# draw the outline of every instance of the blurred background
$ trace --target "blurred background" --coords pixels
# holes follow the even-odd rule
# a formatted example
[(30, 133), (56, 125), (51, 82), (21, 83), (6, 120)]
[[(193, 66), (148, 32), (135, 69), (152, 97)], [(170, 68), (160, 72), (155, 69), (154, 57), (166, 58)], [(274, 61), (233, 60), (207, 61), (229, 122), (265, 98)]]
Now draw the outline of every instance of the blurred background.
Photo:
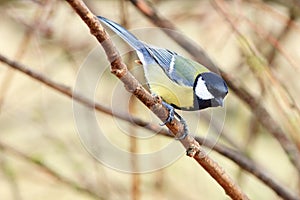
[[(77, 103), (70, 98), (27, 76), (1, 63), (0, 72), (0, 198), (16, 200), (35, 199), (178, 199), (229, 199), (222, 188), (193, 160), (183, 155), (184, 151), (175, 140), (177, 152), (170, 162), (142, 173), (132, 173), (141, 161), (134, 157), (127, 160), (133, 169), (128, 171), (122, 169), (122, 157), (107, 150), (106, 154), (119, 162), (121, 168), (109, 165), (98, 157), (93, 149), (97, 144), (98, 132), (89, 126), (87, 115), (95, 115), (96, 121), (105, 137), (112, 145), (124, 151), (145, 154), (162, 149), (172, 143), (173, 139), (158, 135), (150, 131), (114, 117), (85, 107), (80, 107), (80, 113), (76, 109)], [(262, 114), (233, 91), (229, 91), (224, 108), (193, 113), (182, 113), (193, 133), (197, 135), (225, 145), (251, 159), (266, 173), (276, 180), (280, 185), (299, 195), (299, 173), (282, 147), (278, 138), (274, 137), (274, 132), (280, 129), (298, 149), (300, 148), (299, 121), (300, 112), (298, 104), (300, 87), (299, 78), (300, 44), (299, 1), (257, 0), (208, 1), (204, 0), (176, 1), (151, 0), (146, 2), (155, 7), (159, 14), (174, 23), (181, 33), (203, 48), (206, 53), (225, 73), (234, 78), (234, 84), (244, 88), (266, 111), (273, 120), (258, 118)], [(130, 117), (135, 117), (156, 125), (160, 123), (142, 104), (128, 94), (120, 82), (109, 71), (109, 66), (101, 48), (84, 23), (67, 2), (58, 0), (30, 0), (18, 1), (0, 0), (0, 54), (5, 56), (58, 83), (64, 85), (86, 97), (111, 109), (115, 113), (124, 113)], [(145, 42), (170, 49), (187, 56), (191, 56), (150, 22), (129, 0), (85, 0), (86, 5), (97, 15), (104, 16), (125, 26)], [(281, 199), (272, 189), (250, 173), (246, 172), (228, 158), (217, 153), (209, 148), (207, 151), (212, 158), (217, 161), (251, 199)], [(124, 60), (138, 79), (144, 84), (143, 73), (138, 65), (134, 64), (135, 56), (116, 36), (112, 37), (122, 53)], [(159, 154), (154, 162), (160, 163), (164, 156)], [(82, 129), (92, 136), (81, 135)], [(95, 85), (87, 86), (92, 81)]]

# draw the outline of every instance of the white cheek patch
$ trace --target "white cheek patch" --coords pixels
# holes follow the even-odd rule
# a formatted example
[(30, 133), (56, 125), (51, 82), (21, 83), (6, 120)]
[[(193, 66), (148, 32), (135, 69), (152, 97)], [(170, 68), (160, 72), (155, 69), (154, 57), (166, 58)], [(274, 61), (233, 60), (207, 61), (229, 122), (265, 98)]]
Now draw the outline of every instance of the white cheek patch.
[(205, 84), (205, 81), (201, 78), (203, 77), (199, 77), (195, 88), (195, 94), (201, 99), (206, 100), (213, 99), (214, 97), (208, 90)]

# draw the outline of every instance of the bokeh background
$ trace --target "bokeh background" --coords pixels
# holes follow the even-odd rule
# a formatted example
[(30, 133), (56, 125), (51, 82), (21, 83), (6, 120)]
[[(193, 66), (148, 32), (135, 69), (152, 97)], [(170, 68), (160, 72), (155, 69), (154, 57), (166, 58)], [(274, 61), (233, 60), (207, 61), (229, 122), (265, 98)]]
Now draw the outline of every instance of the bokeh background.
[[(167, 165), (147, 173), (135, 174), (113, 169), (88, 152), (89, 148), (82, 138), (75, 118), (79, 115), (84, 119), (84, 113), (74, 113), (74, 100), (1, 63), (0, 72), (0, 199), (128, 199), (228, 199), (223, 190), (196, 162), (185, 156), (182, 149), (180, 156)], [(248, 92), (260, 101), (278, 125), (297, 147), (300, 148), (299, 121), (299, 88), (300, 34), (299, 16), (300, 2), (291, 0), (287, 1), (238, 0), (226, 1), (202, 1), (198, 0), (182, 1), (171, 0), (167, 1), (154, 0), (149, 2), (161, 15), (174, 23), (181, 33), (200, 45), (214, 62), (224, 71), (238, 80)], [(99, 67), (105, 69), (99, 78), (97, 87), (90, 96), (93, 100), (118, 112), (127, 114), (155, 124), (160, 122), (142, 104), (130, 96), (115, 77), (109, 73), (109, 66), (99, 45), (86, 26), (66, 2), (59, 0), (38, 0), (10, 1), (0, 0), (0, 54), (18, 62), (50, 79), (73, 89), (77, 86), (87, 84)], [(199, 113), (182, 113), (194, 133), (203, 137), (207, 137), (234, 149), (258, 163), (265, 171), (282, 185), (299, 195), (299, 174), (278, 142), (260, 123), (253, 110), (231, 90), (226, 99), (226, 107), (215, 111), (210, 110)], [(161, 32), (128, 1), (118, 0), (96, 1), (88, 0), (84, 1), (95, 14), (104, 16), (126, 26), (146, 42), (171, 49), (185, 55), (190, 55)], [(95, 115), (106, 136), (112, 144), (128, 152), (149, 153), (165, 147), (172, 139), (160, 136), (106, 114), (92, 111)], [(251, 199), (281, 199), (275, 192), (251, 174), (242, 170), (238, 165), (210, 149), (206, 149), (211, 157), (220, 164)], [(144, 84), (143, 76), (139, 66), (133, 64), (135, 58), (132, 53), (124, 55), (124, 61), (131, 66), (136, 77)], [(89, 61), (92, 66), (87, 70), (86, 81), (78, 81), (79, 72), (84, 67), (89, 67)], [(127, 48), (118, 38), (113, 37), (118, 47), (123, 50)], [(140, 161), (132, 160), (133, 168)], [(158, 156), (157, 163), (164, 157)], [(134, 134), (140, 137), (129, 137)]]

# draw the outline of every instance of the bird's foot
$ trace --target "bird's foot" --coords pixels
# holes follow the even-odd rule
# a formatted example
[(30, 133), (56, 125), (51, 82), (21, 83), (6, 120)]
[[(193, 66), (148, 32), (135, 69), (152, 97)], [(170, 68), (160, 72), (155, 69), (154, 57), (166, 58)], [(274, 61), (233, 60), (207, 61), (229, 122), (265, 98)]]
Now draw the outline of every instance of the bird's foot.
[(175, 112), (173, 107), (167, 103), (163, 101), (162, 100), (162, 104), (168, 109), (169, 113), (168, 118), (167, 117), (166, 121), (159, 125), (163, 126), (166, 125), (166, 124), (171, 122), (174, 118)]
[(163, 126), (167, 124), (168, 123), (169, 123), (174, 119), (175, 115), (176, 115), (176, 116), (180, 121), (183, 125), (183, 130), (184, 128), (183, 132), (184, 131), (182, 135), (178, 137), (175, 137), (176, 140), (181, 140), (185, 138), (188, 134), (188, 130), (187, 125), (184, 119), (176, 112), (175, 113), (174, 107), (163, 101), (162, 100), (162, 104), (168, 109), (169, 113), (168, 118), (167, 117), (166, 121), (159, 125)]
[(178, 137), (175, 137), (176, 140), (180, 140), (185, 139), (188, 134), (188, 130), (187, 125), (185, 121), (179, 114), (175, 112), (176, 115), (180, 121), (183, 125), (183, 127), (184, 131), (182, 135)]

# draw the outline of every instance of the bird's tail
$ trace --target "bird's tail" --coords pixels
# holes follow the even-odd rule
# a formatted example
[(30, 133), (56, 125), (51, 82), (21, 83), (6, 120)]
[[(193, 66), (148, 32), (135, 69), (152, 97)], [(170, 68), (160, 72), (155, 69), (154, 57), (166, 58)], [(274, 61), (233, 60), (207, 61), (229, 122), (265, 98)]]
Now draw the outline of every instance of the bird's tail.
[(144, 44), (140, 41), (132, 34), (123, 27), (120, 25), (101, 16), (97, 16), (99, 20), (109, 27), (110, 29), (118, 35), (129, 44), (133, 48), (138, 51), (143, 51), (145, 48)]

